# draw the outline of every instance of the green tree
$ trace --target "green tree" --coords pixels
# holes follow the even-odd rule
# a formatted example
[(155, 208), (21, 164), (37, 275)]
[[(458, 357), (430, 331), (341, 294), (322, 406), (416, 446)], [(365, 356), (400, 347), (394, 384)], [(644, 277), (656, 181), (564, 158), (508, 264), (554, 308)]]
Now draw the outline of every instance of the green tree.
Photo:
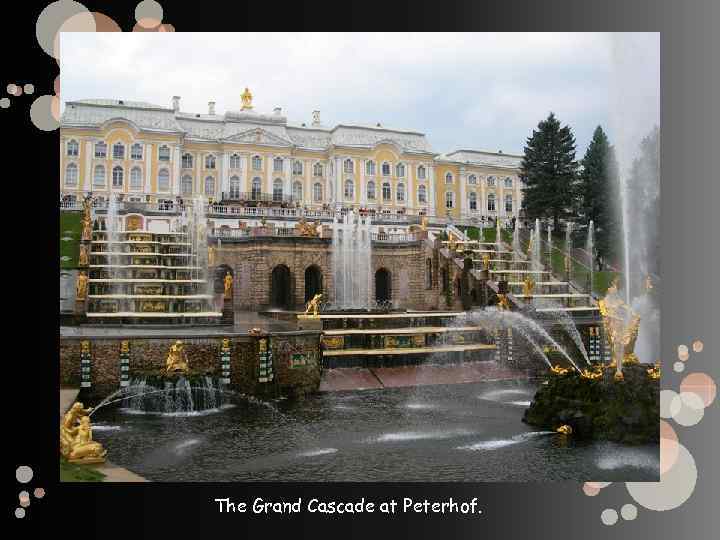
[(577, 197), (579, 214), (582, 222), (587, 225), (593, 220), (595, 229), (595, 247), (598, 264), (601, 270), (605, 260), (614, 257), (621, 242), (619, 169), (614, 147), (610, 144), (607, 136), (600, 125), (595, 130), (582, 162), (582, 168), (577, 186)]
[(575, 139), (569, 126), (562, 126), (552, 111), (547, 118), (538, 124), (538, 128), (527, 141), (521, 166), (520, 176), (525, 184), (523, 206), (529, 219), (552, 217), (555, 229), (559, 231), (559, 219), (572, 213), (574, 190), (578, 165), (575, 159)]

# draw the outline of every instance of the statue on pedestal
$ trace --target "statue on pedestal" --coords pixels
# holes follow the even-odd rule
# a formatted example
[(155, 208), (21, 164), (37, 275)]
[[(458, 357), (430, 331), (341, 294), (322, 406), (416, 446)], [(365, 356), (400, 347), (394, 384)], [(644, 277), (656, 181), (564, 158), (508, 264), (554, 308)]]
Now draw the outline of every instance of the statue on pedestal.
[(184, 373), (188, 371), (188, 363), (186, 354), (184, 350), (184, 346), (182, 340), (177, 340), (170, 348), (166, 360), (166, 372), (179, 372)]
[(599, 300), (598, 305), (612, 354), (612, 365), (616, 366), (615, 380), (622, 380), (622, 364), (627, 363), (637, 363), (638, 359), (634, 352), (635, 343), (637, 339), (641, 317), (627, 304), (621, 299), (618, 293), (618, 280), (614, 279), (604, 299)]
[(76, 291), (76, 300), (85, 300), (87, 295), (88, 279), (87, 275), (84, 271), (80, 271), (77, 278)]
[(533, 294), (534, 289), (535, 285), (535, 281), (528, 275), (525, 279), (523, 283), (523, 295), (527, 297), (532, 296)]
[(233, 292), (233, 280), (232, 276), (228, 270), (224, 278), (224, 299), (231, 299)]
[(482, 256), (483, 266), (483, 270), (489, 271), (490, 269), (490, 257), (487, 253)]
[(84, 267), (88, 266), (88, 250), (86, 245), (84, 244), (80, 244), (79, 251), (78, 267), (79, 266)]
[(99, 442), (93, 441), (92, 436), (92, 431), (89, 416), (81, 416), (80, 423), (77, 429), (77, 434), (71, 444), (69, 452), (66, 457), (70, 463), (93, 463), (104, 462), (107, 452)]
[(208, 266), (212, 267), (213, 266), (215, 265), (215, 254), (216, 248), (213, 246), (209, 246), (208, 249)]
[(82, 220), (82, 226), (81, 241), (87, 241), (91, 240), (92, 230), (92, 219), (88, 216), (84, 216)]

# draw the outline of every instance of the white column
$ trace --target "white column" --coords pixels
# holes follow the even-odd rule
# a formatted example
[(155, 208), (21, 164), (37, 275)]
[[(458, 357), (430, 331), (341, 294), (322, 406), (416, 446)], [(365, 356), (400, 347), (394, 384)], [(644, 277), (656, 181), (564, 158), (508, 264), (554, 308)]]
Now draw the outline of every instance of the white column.
[(460, 167), (458, 182), (458, 186), (460, 191), (460, 218), (466, 217), (468, 212), (467, 201), (467, 173), (465, 167)]
[(195, 193), (199, 192), (199, 187), (201, 180), (201, 165), (203, 158), (203, 153), (199, 152), (195, 154), (195, 172), (193, 182), (193, 187), (192, 192)]
[(406, 163), (406, 175), (407, 179), (406, 188), (406, 201), (405, 203), (408, 210), (411, 211), (415, 208), (416, 195), (413, 189), (413, 178), (414, 170), (415, 166), (410, 163)]
[(436, 217), (436, 187), (435, 168), (434, 164), (430, 164), (427, 168), (427, 172), (428, 198), (429, 196), (428, 205), (428, 214)]
[(172, 184), (171, 188), (171, 192), (177, 195), (180, 193), (180, 146), (178, 145), (172, 149), (172, 155), (173, 161), (171, 179)]
[(343, 180), (343, 174), (342, 163), (345, 158), (336, 157), (335, 170), (336, 179), (335, 186), (335, 198), (336, 206), (342, 206), (344, 201)]
[(251, 165), (251, 160), (249, 154), (243, 154), (240, 158), (240, 166), (241, 168), (239, 176), (240, 178), (240, 193), (246, 193), (250, 191), (248, 183), (252, 180), (247, 179), (250, 173)]
[(151, 177), (152, 169), (151, 165), (152, 161), (152, 148), (150, 144), (145, 144), (144, 147), (145, 174), (145, 187), (144, 192), (147, 194), (152, 194), (151, 185)]
[[(287, 157), (287, 165), (284, 161), (283, 168), (283, 181), (284, 187), (283, 189), (284, 195), (292, 195), (292, 185), (294, 182), (293, 165), (294, 159), (291, 157)], [(306, 165), (303, 161), (303, 173)]]
[(219, 181), (216, 187), (216, 193), (219, 197), (223, 193), (229, 191), (229, 153), (226, 151), (221, 154), (221, 158), (220, 177)]
[[(78, 178), (78, 183), (81, 191), (92, 191), (92, 169), (93, 144), (90, 140), (86, 142), (85, 163), (85, 173), (82, 177), (82, 181)], [(78, 175), (80, 178), (80, 169), (78, 166)]]
[(480, 200), (477, 202), (480, 206), (480, 213), (482, 218), (487, 215), (486, 185), (486, 177), (482, 177), (478, 177), (478, 181), (480, 182)]

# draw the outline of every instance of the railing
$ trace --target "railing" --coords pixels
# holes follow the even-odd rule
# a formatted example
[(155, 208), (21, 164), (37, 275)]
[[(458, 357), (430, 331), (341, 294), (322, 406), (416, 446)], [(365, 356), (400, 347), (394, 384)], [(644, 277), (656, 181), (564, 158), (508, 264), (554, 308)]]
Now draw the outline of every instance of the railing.
[(396, 234), (380, 233), (371, 233), (371, 239), (373, 242), (388, 243), (405, 243), (418, 241), (425, 238), (425, 234), (421, 233)]
[(258, 237), (264, 236), (281, 237), (294, 237), (301, 236), (299, 232), (293, 227), (254, 227), (252, 228), (213, 228), (210, 233), (210, 236), (219, 239), (232, 239)]
[(221, 197), (221, 201), (232, 201), (252, 203), (260, 202), (267, 203), (291, 203), (302, 202), (290, 195), (286, 195), (281, 193), (264, 193), (257, 191), (253, 191), (249, 192), (238, 192), (234, 193), (230, 192), (222, 192)]

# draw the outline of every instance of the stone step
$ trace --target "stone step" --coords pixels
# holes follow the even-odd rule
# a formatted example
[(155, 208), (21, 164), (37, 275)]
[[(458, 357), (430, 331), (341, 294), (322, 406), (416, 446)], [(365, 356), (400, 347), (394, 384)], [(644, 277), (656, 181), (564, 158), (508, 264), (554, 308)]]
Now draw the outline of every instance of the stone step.
[(416, 348), (370, 349), (351, 349), (323, 351), (323, 356), (327, 357), (338, 356), (363, 356), (386, 355), (399, 355), (428, 354), (450, 352), (463, 352), (483, 350), (495, 350), (497, 345), (481, 344), (469, 344), (467, 345), (460, 345)]

